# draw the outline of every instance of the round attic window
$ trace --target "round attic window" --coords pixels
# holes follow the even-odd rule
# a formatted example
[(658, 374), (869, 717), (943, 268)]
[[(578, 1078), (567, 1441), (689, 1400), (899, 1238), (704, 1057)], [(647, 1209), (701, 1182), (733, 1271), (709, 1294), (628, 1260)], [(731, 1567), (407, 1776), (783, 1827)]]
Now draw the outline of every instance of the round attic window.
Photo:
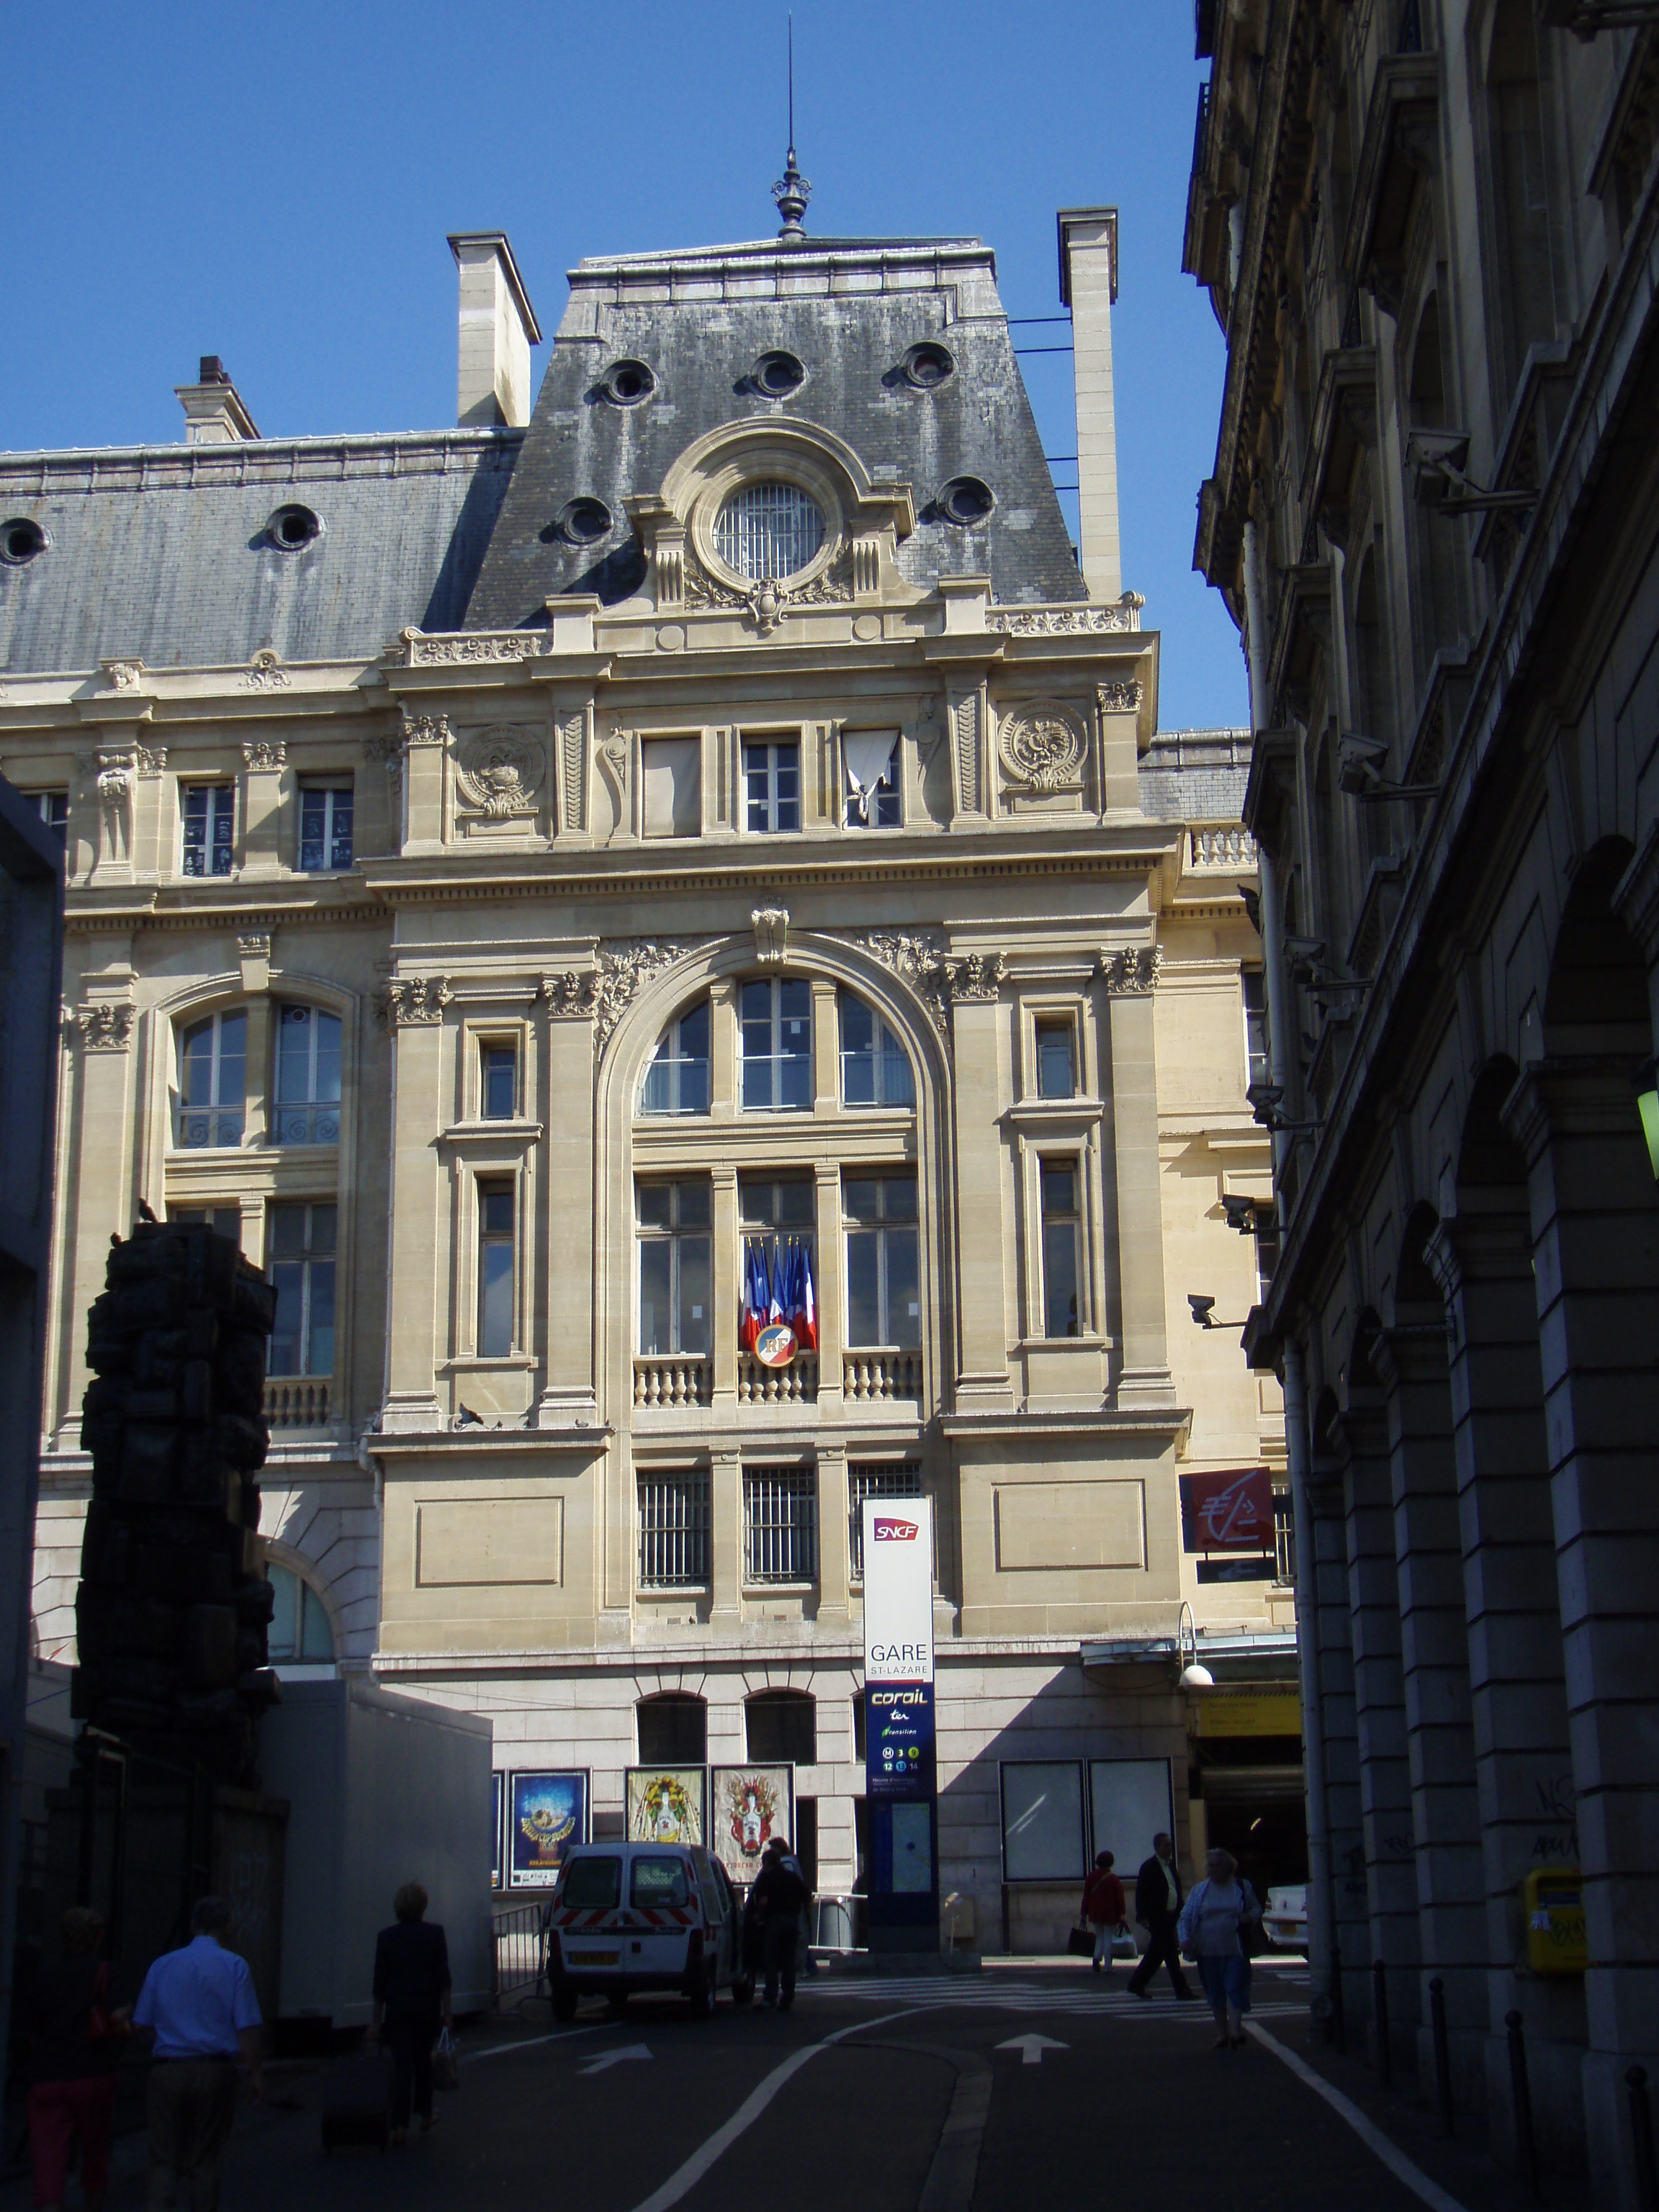
[(0, 559), (10, 565), (25, 565), (46, 550), (49, 541), (43, 526), (33, 518), (12, 518), (0, 524)]
[(742, 486), (723, 506), (714, 525), (714, 543), (720, 559), (738, 574), (751, 580), (784, 578), (804, 569), (821, 550), (825, 536), (824, 515), (816, 501), (799, 487), (781, 481)]
[(955, 372), (954, 357), (944, 345), (930, 340), (912, 347), (905, 356), (902, 366), (906, 380), (912, 386), (925, 390), (933, 390), (946, 381)]
[(321, 520), (314, 511), (301, 504), (293, 503), (282, 506), (272, 514), (266, 526), (268, 537), (276, 549), (286, 552), (297, 551), (321, 537), (323, 527)]
[(951, 479), (938, 495), (937, 505), (945, 520), (957, 526), (969, 527), (986, 521), (994, 507), (994, 497), (988, 486), (977, 477), (964, 476)]
[(650, 397), (656, 386), (655, 374), (645, 362), (633, 359), (623, 359), (612, 363), (605, 372), (600, 387), (605, 398), (615, 405), (625, 407), (639, 404)]
[(757, 360), (752, 375), (754, 384), (765, 396), (774, 398), (783, 398), (802, 386), (805, 380), (805, 368), (797, 356), (786, 350), (774, 350), (763, 354)]
[(614, 521), (611, 511), (603, 501), (592, 496), (583, 496), (570, 500), (560, 512), (556, 526), (561, 536), (572, 545), (585, 546), (594, 544), (610, 533)]

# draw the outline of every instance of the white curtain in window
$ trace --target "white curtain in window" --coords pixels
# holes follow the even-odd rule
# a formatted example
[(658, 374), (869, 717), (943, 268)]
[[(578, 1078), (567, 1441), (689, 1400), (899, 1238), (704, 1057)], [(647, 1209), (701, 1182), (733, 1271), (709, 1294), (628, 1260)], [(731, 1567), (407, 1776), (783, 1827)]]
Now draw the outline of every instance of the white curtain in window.
[(897, 733), (891, 731), (875, 732), (846, 732), (842, 738), (843, 758), (849, 796), (860, 818), (867, 822), (870, 795), (888, 771), (897, 740)]
[(699, 738), (648, 739), (642, 745), (643, 827), (646, 836), (687, 836), (698, 835), (701, 825), (700, 769), (702, 744)]

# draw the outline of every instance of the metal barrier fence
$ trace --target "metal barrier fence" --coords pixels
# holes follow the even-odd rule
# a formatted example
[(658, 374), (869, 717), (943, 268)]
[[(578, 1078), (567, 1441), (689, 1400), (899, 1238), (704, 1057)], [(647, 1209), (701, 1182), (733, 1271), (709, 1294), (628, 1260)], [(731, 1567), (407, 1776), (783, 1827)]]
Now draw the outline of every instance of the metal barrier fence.
[(499, 1910), (493, 1915), (496, 1998), (498, 2006), (517, 2002), (525, 1996), (546, 1995), (546, 1968), (543, 1905), (532, 1904)]

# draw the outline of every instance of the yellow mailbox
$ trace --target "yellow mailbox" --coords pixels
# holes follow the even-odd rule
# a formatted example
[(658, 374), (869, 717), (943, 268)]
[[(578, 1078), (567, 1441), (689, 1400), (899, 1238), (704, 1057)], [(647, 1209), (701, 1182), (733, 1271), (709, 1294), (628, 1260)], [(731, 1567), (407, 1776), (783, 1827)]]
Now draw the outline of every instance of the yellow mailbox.
[(1533, 1972), (1540, 1975), (1582, 1975), (1587, 1971), (1587, 1929), (1578, 1868), (1531, 1871), (1524, 1879), (1523, 1897), (1527, 1930), (1528, 1961)]

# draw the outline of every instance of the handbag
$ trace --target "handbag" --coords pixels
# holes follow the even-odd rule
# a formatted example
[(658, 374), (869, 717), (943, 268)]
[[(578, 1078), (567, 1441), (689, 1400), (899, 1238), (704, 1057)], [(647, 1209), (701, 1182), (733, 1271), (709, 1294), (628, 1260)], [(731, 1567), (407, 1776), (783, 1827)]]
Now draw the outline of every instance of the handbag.
[(1092, 1957), (1095, 1949), (1096, 1937), (1092, 1927), (1085, 1923), (1079, 1923), (1069, 1929), (1066, 1947), (1067, 1955)]
[(452, 2033), (447, 2026), (441, 2032), (434, 2052), (432, 2063), (432, 2080), (434, 2089), (444, 2091), (458, 2090), (459, 2086), (459, 2065)]

